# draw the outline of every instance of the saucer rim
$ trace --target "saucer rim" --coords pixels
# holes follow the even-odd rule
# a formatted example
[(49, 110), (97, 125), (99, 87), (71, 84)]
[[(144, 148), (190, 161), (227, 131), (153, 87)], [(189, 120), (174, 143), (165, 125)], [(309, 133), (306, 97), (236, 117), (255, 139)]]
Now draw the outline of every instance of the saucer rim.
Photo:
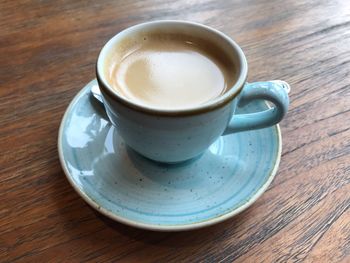
[[(89, 82), (76, 94), (67, 107), (60, 123), (57, 144), (59, 159), (62, 168), (67, 179), (70, 184), (80, 197), (93, 208), (105, 216), (115, 221), (134, 227), (147, 230), (170, 232), (192, 230), (207, 227), (224, 221), (235, 216), (250, 207), (266, 190), (273, 180), (277, 172), (281, 158), (282, 148), (282, 138), (280, 126), (277, 124), (271, 127), (276, 129), (278, 145), (277, 154), (273, 168), (264, 184), (243, 204), (231, 211), (209, 219), (202, 221), (187, 224), (177, 225), (167, 225), (143, 223), (120, 216), (105, 208), (98, 204), (94, 199), (90, 197), (77, 185), (75, 183), (66, 165), (62, 147), (62, 142), (64, 126), (71, 110), (78, 100), (96, 81), (96, 79), (94, 79)], [(268, 107), (270, 106), (265, 102)]]

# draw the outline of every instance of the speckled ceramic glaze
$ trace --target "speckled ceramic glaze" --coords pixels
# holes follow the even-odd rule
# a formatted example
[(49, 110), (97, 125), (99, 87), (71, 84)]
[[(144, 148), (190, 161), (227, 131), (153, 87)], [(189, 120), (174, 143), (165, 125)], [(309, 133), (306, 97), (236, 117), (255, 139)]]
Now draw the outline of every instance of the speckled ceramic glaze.
[[(280, 121), (287, 112), (289, 101), (285, 87), (289, 85), (281, 81), (275, 81), (248, 83), (245, 82), (247, 75), (248, 68), (246, 59), (240, 47), (231, 39), (222, 33), (209, 27), (192, 22), (180, 21), (156, 21), (137, 25), (122, 31), (112, 38), (102, 49), (98, 59), (96, 70), (98, 83), (103, 96), (107, 114), (120, 135), (129, 146), (146, 157), (157, 161), (169, 163), (179, 162), (193, 158), (204, 152), (208, 147), (222, 135), (242, 131), (262, 128), (274, 125)], [(111, 54), (116, 52), (118, 45), (124, 45), (125, 41), (129, 42), (140, 41), (147, 32), (165, 32), (175, 34), (186, 34), (213, 43), (223, 51), (235, 66), (235, 70), (238, 77), (233, 86), (220, 96), (200, 105), (182, 109), (165, 109), (139, 104), (117, 93), (108, 82), (108, 75), (111, 59)], [(236, 106), (245, 104), (258, 99), (268, 100), (274, 104), (273, 108), (250, 114), (235, 114)]]
[[(60, 161), (68, 179), (74, 188), (91, 206), (110, 218), (129, 225), (147, 229), (169, 231), (192, 229), (206, 226), (219, 222), (239, 213), (253, 203), (265, 190), (273, 179), (279, 163), (281, 151), (281, 139), (278, 125), (258, 130), (238, 133), (220, 137), (199, 158), (178, 164), (161, 164), (148, 160), (127, 147), (117, 131), (109, 122), (102, 105), (91, 96), (90, 89), (94, 81), (88, 84), (74, 99), (67, 110), (62, 121), (59, 134), (58, 143)], [(256, 101), (236, 111), (243, 113), (260, 111), (268, 108), (266, 104), (260, 101)]]

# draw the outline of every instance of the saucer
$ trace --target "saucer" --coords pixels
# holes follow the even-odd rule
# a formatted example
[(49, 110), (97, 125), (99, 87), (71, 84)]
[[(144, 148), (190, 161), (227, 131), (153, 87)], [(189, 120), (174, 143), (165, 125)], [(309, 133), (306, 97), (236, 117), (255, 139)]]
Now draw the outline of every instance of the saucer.
[[(110, 124), (102, 106), (90, 93), (91, 86), (98, 84), (93, 80), (76, 95), (66, 111), (61, 123), (58, 140), (59, 158), (67, 179), (80, 196), (91, 206), (106, 216), (125, 224), (150, 230), (173, 231), (194, 229), (218, 223), (239, 213), (250, 206), (267, 188), (275, 176), (281, 156), (281, 133), (278, 125), (268, 128), (222, 136), (203, 154), (194, 160), (178, 164), (163, 164), (154, 162), (141, 156), (125, 145), (115, 128)], [(267, 104), (261, 101), (257, 101), (237, 110), (237, 114), (259, 111), (268, 108)]]

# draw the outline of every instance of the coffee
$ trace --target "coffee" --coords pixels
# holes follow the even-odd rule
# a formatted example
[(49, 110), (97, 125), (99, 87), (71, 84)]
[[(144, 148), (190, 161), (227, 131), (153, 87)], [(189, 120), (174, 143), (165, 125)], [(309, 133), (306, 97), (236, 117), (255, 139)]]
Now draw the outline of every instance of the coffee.
[(136, 103), (152, 107), (171, 109), (188, 108), (202, 104), (219, 96), (224, 93), (233, 85), (235, 77), (234, 66), (225, 56), (225, 55), (212, 44), (183, 35), (167, 35), (162, 34), (142, 36), (128, 44), (128, 48), (124, 48), (122, 54), (119, 53), (115, 55), (114, 62), (109, 70), (109, 77), (111, 85), (116, 92), (121, 95)]

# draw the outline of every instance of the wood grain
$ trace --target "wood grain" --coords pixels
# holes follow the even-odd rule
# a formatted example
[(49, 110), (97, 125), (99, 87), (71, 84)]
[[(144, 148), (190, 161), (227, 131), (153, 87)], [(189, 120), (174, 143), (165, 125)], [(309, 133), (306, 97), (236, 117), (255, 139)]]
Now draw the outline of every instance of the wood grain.
[[(350, 262), (350, 32), (350, 1), (305, 0), (217, 1), (212, 0), (166, 1), (155, 0), (145, 1), (78, 1), (0, 0), (0, 150), (0, 262), (181, 262), (344, 262)], [(236, 40), (245, 52), (250, 66), (249, 81), (275, 79), (284, 79), (292, 85), (290, 111), (281, 125), (283, 136), (283, 154), (278, 174), (266, 193), (250, 208), (234, 218), (208, 228), (184, 233), (160, 233), (138, 230), (116, 223), (94, 212), (71, 188), (59, 164), (56, 146), (59, 123), (68, 104), (75, 94), (94, 77), (94, 66), (99, 50), (108, 39), (121, 30), (133, 24), (157, 19), (182, 19), (200, 22), (221, 30)]]

